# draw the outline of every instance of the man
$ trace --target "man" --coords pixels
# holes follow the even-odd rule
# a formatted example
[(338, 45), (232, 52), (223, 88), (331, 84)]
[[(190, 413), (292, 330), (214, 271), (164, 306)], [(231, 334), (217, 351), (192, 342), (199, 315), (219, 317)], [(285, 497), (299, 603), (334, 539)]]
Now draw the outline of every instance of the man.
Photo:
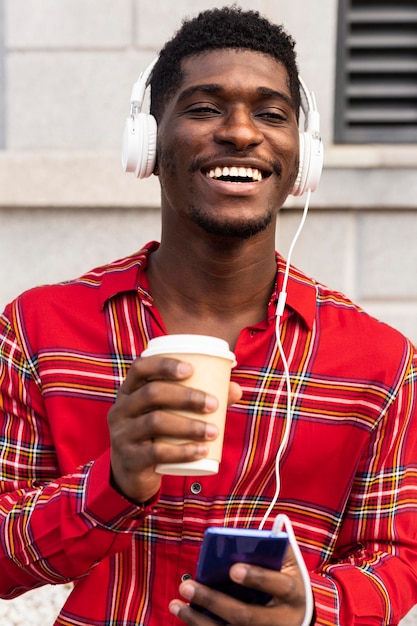
[[(74, 582), (74, 589), (55, 624), (187, 624), (205, 626), (216, 623), (188, 606), (189, 600), (234, 625), (300, 626), (305, 620), (305, 594), (299, 570), (290, 554), (280, 573), (239, 564), (230, 569), (233, 580), (273, 595), (268, 606), (249, 606), (193, 581), (202, 536), (207, 525), (258, 528), (276, 492), (275, 461), (287, 418), (283, 363), (276, 336), (277, 299), (282, 287), (285, 262), (274, 250), (276, 214), (295, 184), (299, 167), (299, 88), (292, 38), (257, 14), (232, 8), (204, 12), (186, 24), (163, 49), (151, 79), (152, 109), (158, 124), (155, 172), (161, 183), (162, 232), (160, 245), (151, 243), (138, 253), (68, 283), (31, 290), (7, 307), (2, 319), (1, 372), (2, 495), (0, 499), (0, 590), (8, 598), (45, 583)], [(290, 371), (294, 421), (280, 465), (281, 493), (266, 528), (280, 512), (289, 516), (311, 577), (317, 624), (396, 624), (417, 600), (417, 442), (411, 435), (416, 422), (416, 372), (413, 346), (397, 332), (373, 320), (345, 298), (290, 268), (286, 303), (277, 328)], [(214, 426), (176, 414), (183, 408), (207, 415), (216, 408), (216, 398), (178, 384), (192, 373), (188, 364), (171, 359), (138, 357), (152, 336), (182, 332), (212, 335), (228, 340), (238, 362), (233, 371), (222, 461), (218, 475), (196, 478), (159, 476), (155, 464), (196, 460), (207, 455), (206, 442), (218, 436)], [(178, 446), (157, 441), (161, 435), (188, 438), (191, 443)]]

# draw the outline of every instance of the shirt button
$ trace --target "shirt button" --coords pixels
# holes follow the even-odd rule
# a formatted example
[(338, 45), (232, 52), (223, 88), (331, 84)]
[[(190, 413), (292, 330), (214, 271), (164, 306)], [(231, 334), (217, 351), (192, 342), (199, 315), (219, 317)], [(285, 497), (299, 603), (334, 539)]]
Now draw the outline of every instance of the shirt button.
[(192, 579), (192, 576), (190, 574), (186, 573), (181, 576), (181, 581), (184, 582), (184, 581)]
[(193, 484), (192, 482), (191, 488), (190, 486), (191, 491), (194, 495), (198, 495), (202, 490), (202, 486), (200, 483), (196, 482), (194, 482)]

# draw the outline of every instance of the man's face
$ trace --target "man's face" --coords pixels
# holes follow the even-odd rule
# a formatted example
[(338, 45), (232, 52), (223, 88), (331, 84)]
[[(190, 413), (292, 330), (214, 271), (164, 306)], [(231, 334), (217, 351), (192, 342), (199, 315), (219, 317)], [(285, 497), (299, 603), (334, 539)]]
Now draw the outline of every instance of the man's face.
[(298, 171), (299, 149), (299, 137), (296, 112), (292, 103), (285, 66), (266, 54), (245, 50), (226, 49), (207, 52), (183, 61), (184, 79), (177, 92), (166, 106), (158, 127), (158, 161), (157, 172), (160, 178), (163, 211), (177, 226), (191, 221), (209, 233), (238, 237), (248, 237), (264, 230), (271, 224), (292, 188)]

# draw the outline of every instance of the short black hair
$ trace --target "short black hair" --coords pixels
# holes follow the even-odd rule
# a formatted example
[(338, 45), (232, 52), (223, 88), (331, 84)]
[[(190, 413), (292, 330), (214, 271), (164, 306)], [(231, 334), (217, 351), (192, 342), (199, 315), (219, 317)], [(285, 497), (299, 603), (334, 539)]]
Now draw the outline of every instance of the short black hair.
[(269, 54), (284, 65), (288, 74), (290, 92), (298, 118), (300, 103), (300, 92), (294, 40), (284, 29), (282, 25), (275, 25), (256, 11), (242, 9), (236, 5), (202, 11), (196, 17), (183, 20), (182, 25), (171, 40), (165, 44), (153, 69), (150, 82), (151, 86), (151, 99), (150, 110), (158, 122), (168, 100), (182, 83), (183, 76), (181, 65), (183, 59), (209, 51), (229, 48), (246, 49)]

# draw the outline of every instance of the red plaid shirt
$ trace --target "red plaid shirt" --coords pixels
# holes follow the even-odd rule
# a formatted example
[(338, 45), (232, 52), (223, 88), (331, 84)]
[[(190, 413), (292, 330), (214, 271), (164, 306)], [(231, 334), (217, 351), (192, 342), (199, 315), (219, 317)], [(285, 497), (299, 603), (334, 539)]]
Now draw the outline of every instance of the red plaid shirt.
[[(276, 291), (269, 304), (268, 319), (241, 332), (235, 351), (238, 363), (232, 376), (243, 388), (243, 398), (228, 411), (223, 458), (218, 475), (198, 478), (164, 477), (160, 494), (146, 509), (135, 507), (110, 487), (109, 439), (106, 415), (133, 359), (141, 353), (149, 338), (166, 333), (162, 321), (152, 302), (144, 270), (152, 244), (137, 254), (93, 271), (74, 281), (28, 291), (7, 307), (0, 321), (0, 455), (0, 595), (8, 599), (41, 584), (74, 581), (74, 589), (56, 621), (60, 626), (119, 624), (157, 626), (180, 623), (166, 610), (184, 574), (194, 574), (203, 531), (209, 524), (257, 528), (275, 491), (274, 463), (285, 419), (286, 391), (275, 339)], [(365, 314), (340, 294), (326, 289), (292, 267), (281, 334), (290, 369), (294, 401), (294, 416), (290, 440), (281, 463), (281, 492), (275, 513), (288, 513), (311, 575), (318, 624), (395, 624), (417, 601), (417, 454), (416, 375), (413, 346), (397, 332)], [(277, 256), (277, 291), (282, 280), (285, 261)], [(278, 393), (278, 412), (274, 418), (272, 408)]]

